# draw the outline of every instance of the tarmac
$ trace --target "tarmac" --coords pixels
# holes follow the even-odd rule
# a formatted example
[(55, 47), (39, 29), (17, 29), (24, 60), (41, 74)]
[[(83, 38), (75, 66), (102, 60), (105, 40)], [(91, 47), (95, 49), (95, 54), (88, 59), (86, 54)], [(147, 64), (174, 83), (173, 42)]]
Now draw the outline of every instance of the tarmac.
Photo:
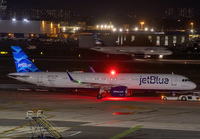
[(31, 138), (33, 132), (36, 133), (36, 131), (32, 131), (29, 120), (26, 119), (26, 112), (29, 110), (44, 110), (45, 117), (50, 121), (51, 121), (57, 126), (57, 130), (62, 133), (64, 138), (76, 139), (85, 138), (113, 139), (126, 138), (140, 138), (144, 139), (155, 138), (199, 138), (200, 134), (200, 121), (199, 117), (200, 111), (200, 102), (167, 101), (160, 100), (160, 97), (138, 97), (118, 98), (108, 97), (101, 100), (96, 99), (96, 97), (69, 93), (67, 92), (46, 92), (6, 90), (1, 90), (0, 119), (0, 138)]

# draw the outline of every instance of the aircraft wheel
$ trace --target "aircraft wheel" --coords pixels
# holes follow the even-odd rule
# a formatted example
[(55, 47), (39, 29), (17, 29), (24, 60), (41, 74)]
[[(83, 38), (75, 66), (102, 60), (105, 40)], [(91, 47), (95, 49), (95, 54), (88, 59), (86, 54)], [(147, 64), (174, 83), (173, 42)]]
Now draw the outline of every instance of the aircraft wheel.
[(102, 95), (100, 94), (98, 94), (97, 97), (98, 99), (102, 99)]
[(165, 101), (168, 99), (165, 97), (162, 99)]
[(181, 100), (183, 101), (187, 101), (186, 97), (182, 97)]

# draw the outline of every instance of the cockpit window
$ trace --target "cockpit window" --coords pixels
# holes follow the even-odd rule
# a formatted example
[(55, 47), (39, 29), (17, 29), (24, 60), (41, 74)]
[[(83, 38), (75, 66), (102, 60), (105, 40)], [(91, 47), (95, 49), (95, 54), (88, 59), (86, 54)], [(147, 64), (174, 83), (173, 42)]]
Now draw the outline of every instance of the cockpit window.
[(182, 82), (186, 82), (191, 80), (190, 79), (182, 79)]

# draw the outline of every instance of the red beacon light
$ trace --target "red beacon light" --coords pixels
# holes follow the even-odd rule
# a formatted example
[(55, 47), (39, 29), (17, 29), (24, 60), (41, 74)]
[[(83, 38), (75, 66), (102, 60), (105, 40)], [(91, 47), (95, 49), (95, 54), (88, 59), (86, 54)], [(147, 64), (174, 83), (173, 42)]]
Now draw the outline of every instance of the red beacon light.
[(111, 70), (110, 74), (113, 75), (117, 74), (116, 73), (116, 71), (115, 70)]

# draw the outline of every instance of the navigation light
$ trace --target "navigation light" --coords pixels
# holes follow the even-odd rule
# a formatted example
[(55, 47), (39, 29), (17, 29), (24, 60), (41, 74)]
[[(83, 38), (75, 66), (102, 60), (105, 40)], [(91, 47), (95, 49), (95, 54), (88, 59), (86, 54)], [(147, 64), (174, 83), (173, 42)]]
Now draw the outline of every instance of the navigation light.
[(116, 73), (116, 71), (115, 70), (111, 70), (110, 73), (111, 75), (115, 75)]

